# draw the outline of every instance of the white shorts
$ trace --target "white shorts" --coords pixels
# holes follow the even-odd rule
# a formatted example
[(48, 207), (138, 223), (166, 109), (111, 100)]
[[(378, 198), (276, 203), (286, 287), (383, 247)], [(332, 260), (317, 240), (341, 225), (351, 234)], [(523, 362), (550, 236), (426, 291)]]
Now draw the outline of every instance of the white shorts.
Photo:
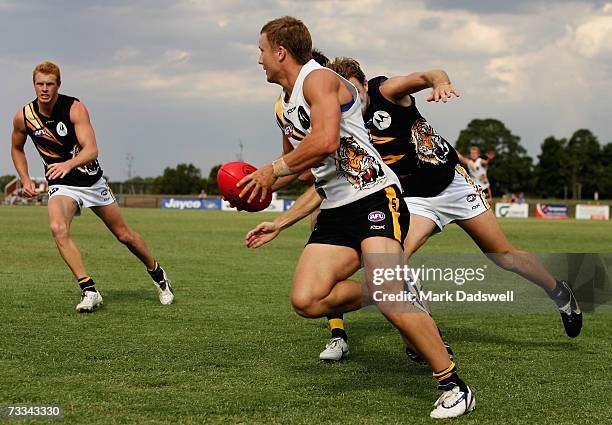
[(405, 197), (404, 199), (408, 207), (410, 214), (414, 214), (431, 219), (438, 227), (440, 231), (448, 224), (457, 220), (466, 220), (482, 214), (492, 207), (480, 187), (474, 184), (473, 180), (461, 166), (457, 165), (455, 169), (455, 175), (453, 180), (446, 189), (434, 197)]
[(55, 196), (67, 196), (75, 200), (79, 209), (77, 216), (82, 208), (88, 208), (98, 206), (104, 206), (109, 205), (115, 202), (115, 198), (105, 179), (102, 177), (90, 187), (85, 187), (62, 185), (55, 185), (49, 186), (48, 195), (50, 199)]

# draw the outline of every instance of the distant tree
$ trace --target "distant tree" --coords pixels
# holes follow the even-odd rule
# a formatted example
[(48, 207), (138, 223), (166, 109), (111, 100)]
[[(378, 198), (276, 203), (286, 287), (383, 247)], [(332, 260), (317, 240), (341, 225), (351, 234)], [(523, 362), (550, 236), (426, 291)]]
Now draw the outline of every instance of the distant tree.
[(602, 147), (601, 152), (601, 165), (599, 183), (599, 194), (601, 199), (612, 199), (612, 143), (608, 143)]
[(497, 194), (509, 192), (531, 192), (534, 182), (534, 176), (532, 158), (528, 156), (526, 150), (520, 143), (520, 137), (513, 134), (501, 121), (494, 119), (474, 119), (468, 125), (466, 129), (462, 130), (455, 145), (456, 149), (464, 155), (468, 155), (471, 145), (479, 148), (482, 154), (491, 150), (495, 151), (497, 155), (488, 168), (488, 177), (491, 183), (492, 193)]
[(204, 186), (206, 191), (208, 195), (220, 195), (219, 189), (217, 183), (217, 175), (218, 171), (222, 166), (221, 164), (217, 164), (210, 169), (209, 175), (207, 179), (203, 179), (204, 181)]
[(200, 192), (202, 188), (202, 182), (200, 169), (191, 164), (178, 164), (176, 168), (168, 167), (164, 169), (163, 175), (155, 178), (153, 189), (154, 193), (173, 194), (196, 194)]
[(565, 187), (568, 187), (567, 154), (566, 150), (567, 144), (567, 139), (557, 139), (551, 136), (544, 140), (541, 146), (541, 152), (538, 158), (538, 163), (535, 169), (536, 179), (536, 185), (535, 190), (538, 195), (544, 197), (555, 197), (560, 198), (564, 196), (565, 192)]
[(592, 197), (597, 188), (599, 178), (601, 174), (601, 148), (597, 138), (589, 129), (579, 129), (572, 135), (567, 144), (567, 161), (568, 181), (573, 199), (579, 199), (583, 196), (588, 197)]

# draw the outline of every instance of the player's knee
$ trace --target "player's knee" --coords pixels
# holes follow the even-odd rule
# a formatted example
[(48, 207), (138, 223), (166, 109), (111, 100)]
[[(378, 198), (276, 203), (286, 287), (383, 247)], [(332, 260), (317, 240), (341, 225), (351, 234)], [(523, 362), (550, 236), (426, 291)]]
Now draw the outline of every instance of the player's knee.
[(50, 225), (50, 229), (55, 239), (58, 240), (67, 239), (69, 236), (69, 226), (64, 222), (59, 221), (55, 222), (51, 222)]
[(292, 305), (294, 310), (299, 316), (307, 318), (315, 318), (322, 317), (320, 310), (315, 300), (310, 297), (297, 295), (293, 294), (291, 299)]

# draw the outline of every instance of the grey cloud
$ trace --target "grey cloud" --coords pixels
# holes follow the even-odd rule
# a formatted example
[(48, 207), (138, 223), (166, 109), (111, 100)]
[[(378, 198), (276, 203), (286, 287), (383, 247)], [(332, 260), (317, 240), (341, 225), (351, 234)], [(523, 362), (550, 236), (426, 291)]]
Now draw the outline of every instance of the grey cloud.
[(523, 0), (501, 1), (465, 0), (425, 0), (425, 4), (427, 8), (435, 10), (463, 10), (481, 14), (529, 14), (540, 8), (547, 8), (552, 5), (577, 3), (587, 4), (599, 7), (605, 4), (606, 0), (556, 0), (553, 2), (546, 0)]

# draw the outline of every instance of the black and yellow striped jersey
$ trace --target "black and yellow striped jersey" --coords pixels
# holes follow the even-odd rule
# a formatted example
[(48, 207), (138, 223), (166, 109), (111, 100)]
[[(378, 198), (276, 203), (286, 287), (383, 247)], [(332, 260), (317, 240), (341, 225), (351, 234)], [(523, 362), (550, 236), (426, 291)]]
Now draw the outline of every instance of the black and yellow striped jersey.
[[(39, 112), (37, 99), (24, 106), (23, 110), (27, 133), (32, 140), (45, 165), (45, 173), (48, 165), (67, 161), (76, 156), (80, 150), (80, 145), (75, 132), (74, 125), (70, 119), (70, 110), (74, 101), (79, 101), (76, 98), (59, 94), (50, 117), (45, 116)], [(73, 186), (87, 187), (92, 185), (101, 178), (103, 173), (96, 159), (90, 163), (74, 169), (63, 178), (51, 180), (47, 179), (50, 185), (59, 184)]]
[(384, 161), (399, 176), (402, 186), (403, 196), (433, 197), (443, 191), (453, 180), (456, 166), (459, 162), (455, 149), (431, 127), (418, 111), (413, 97), (412, 103), (408, 108), (393, 103), (384, 97), (380, 91), (380, 86), (388, 77), (380, 76), (368, 81), (369, 104), (364, 116), (364, 120), (372, 139), (373, 145), (381, 155)]

